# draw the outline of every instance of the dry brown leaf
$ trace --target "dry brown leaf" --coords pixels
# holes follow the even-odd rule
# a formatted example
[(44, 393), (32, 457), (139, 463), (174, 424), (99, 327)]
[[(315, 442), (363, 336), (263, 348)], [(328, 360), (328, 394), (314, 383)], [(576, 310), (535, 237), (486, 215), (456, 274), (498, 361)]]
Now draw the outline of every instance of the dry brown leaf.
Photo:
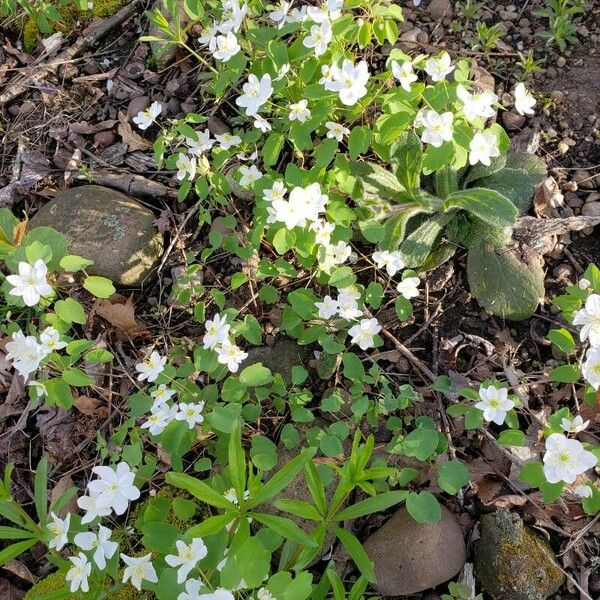
[(121, 137), (123, 142), (127, 144), (129, 153), (138, 150), (146, 150), (152, 147), (151, 143), (135, 132), (129, 123), (127, 116), (123, 113), (119, 113), (119, 119), (118, 132)]
[(125, 303), (114, 303), (107, 299), (98, 300), (95, 307), (95, 312), (101, 317), (118, 329), (128, 334), (133, 337), (142, 333), (144, 328), (139, 324), (135, 317), (135, 310), (131, 298), (128, 298)]
[[(75, 486), (73, 481), (70, 475), (65, 475), (59, 479), (59, 480), (52, 490), (51, 493), (51, 505), (53, 506), (65, 491)], [(58, 514), (59, 518), (65, 518), (68, 513), (78, 513), (77, 499), (76, 495), (62, 507)]]
[(92, 124), (84, 122), (73, 123), (69, 125), (69, 132), (76, 134), (88, 135), (97, 133), (97, 132), (112, 128), (117, 122), (115, 119), (109, 119), (96, 124)]
[(77, 409), (84, 414), (91, 415), (93, 416), (98, 414), (101, 409), (103, 402), (97, 399), (82, 395), (77, 397), (74, 402)]
[(3, 600), (22, 600), (25, 595), (25, 591), (21, 590), (17, 588), (6, 579), (0, 579), (0, 597)]
[(13, 241), (16, 246), (19, 246), (21, 243), (25, 234), (28, 223), (27, 219), (20, 222), (13, 228)]
[(15, 575), (24, 580), (34, 584), (37, 582), (37, 579), (31, 572), (27, 567), (27, 566), (18, 560), (14, 559), (9, 562), (3, 566), (3, 569)]
[(560, 191), (560, 187), (553, 177), (547, 177), (538, 187), (533, 201), (534, 213), (541, 218), (553, 218), (561, 216), (557, 209), (564, 205), (564, 198)]

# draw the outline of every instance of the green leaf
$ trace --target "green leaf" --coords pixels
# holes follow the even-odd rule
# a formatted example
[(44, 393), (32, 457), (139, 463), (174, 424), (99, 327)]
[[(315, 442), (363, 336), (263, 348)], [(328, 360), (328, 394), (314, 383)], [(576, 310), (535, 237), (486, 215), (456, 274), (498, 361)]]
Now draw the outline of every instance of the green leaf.
[(437, 448), (439, 441), (438, 430), (426, 428), (416, 428), (405, 437), (403, 445), (403, 450), (407, 457), (416, 457), (419, 461), (424, 461), (434, 454)]
[(264, 471), (267, 471), (273, 468), (277, 463), (278, 458), (277, 453), (277, 447), (271, 440), (264, 436), (259, 435), (253, 437), (251, 443), (250, 456), (255, 466)]
[(522, 320), (531, 316), (544, 296), (544, 271), (538, 256), (533, 256), (531, 251), (519, 256), (513, 248), (495, 249), (483, 244), (471, 248), (468, 253), (467, 264), (467, 274), (471, 292), (485, 310), (492, 314), (511, 320)]
[(408, 492), (401, 490), (389, 491), (356, 503), (349, 507), (342, 510), (335, 515), (336, 520), (344, 521), (361, 517), (378, 512), (382, 512), (406, 499)]
[(377, 243), (384, 239), (386, 233), (384, 228), (381, 224), (376, 221), (362, 221), (359, 223), (359, 227), (364, 238), (368, 241), (372, 243)]
[(211, 516), (205, 519), (200, 523), (188, 529), (186, 533), (191, 537), (202, 537), (219, 533), (225, 530), (226, 526), (237, 516), (234, 513), (230, 512), (220, 515)]
[(410, 515), (419, 523), (423, 524), (432, 523), (438, 523), (441, 519), (441, 509), (438, 500), (429, 492), (425, 491), (418, 493), (410, 492), (406, 500), (406, 508)]
[(262, 363), (255, 363), (243, 369), (239, 377), (240, 382), (244, 385), (251, 387), (263, 386), (273, 381), (273, 375), (270, 370), (262, 365)]
[(521, 214), (527, 213), (531, 207), (536, 188), (546, 176), (546, 165), (544, 160), (534, 155), (528, 154), (512, 154), (507, 156), (506, 164), (503, 169), (488, 177), (484, 177), (477, 180), (477, 186), (495, 190), (511, 201), (517, 207)]
[(30, 539), (36, 536), (31, 532), (26, 530), (8, 526), (0, 526), (0, 539), (6, 540), (9, 539)]
[(92, 385), (93, 379), (88, 375), (84, 372), (77, 368), (69, 368), (63, 372), (62, 377), (64, 381), (70, 385), (78, 387), (83, 387), (87, 386)]
[(62, 408), (67, 409), (73, 406), (73, 396), (69, 385), (61, 379), (55, 378), (44, 381), (44, 383), (46, 390), (46, 402), (50, 405), (56, 405)]
[(98, 276), (87, 276), (83, 283), (83, 287), (93, 295), (99, 298), (108, 298), (117, 291), (110, 280), (106, 278)]
[(40, 524), (45, 524), (47, 519), (48, 495), (47, 490), (48, 460), (47, 456), (44, 454), (38, 463), (35, 475), (34, 486), (34, 501), (38, 518)]
[(397, 250), (401, 242), (404, 240), (407, 227), (412, 218), (425, 210), (424, 205), (419, 203), (404, 203), (392, 207), (389, 212), (391, 216), (385, 221), (384, 226), (385, 235), (380, 244), (380, 248), (392, 251)]
[(29, 230), (24, 237), (22, 241), (22, 247), (26, 248), (35, 242), (49, 247), (52, 251), (52, 258), (47, 262), (48, 270), (53, 271), (59, 269), (61, 259), (68, 254), (68, 242), (64, 235), (49, 227), (42, 226)]
[(304, 449), (304, 450), (273, 475), (261, 488), (256, 496), (248, 501), (248, 507), (256, 507), (274, 497), (291, 483), (298, 474), (311, 459), (316, 452), (315, 448)]
[(369, 200), (386, 201), (393, 204), (398, 202), (406, 192), (404, 188), (399, 182), (395, 175), (377, 164), (369, 162), (350, 162), (349, 167), (351, 174), (361, 182), (362, 190), (361, 196)]
[(341, 289), (348, 287), (352, 285), (356, 282), (356, 276), (353, 271), (351, 267), (346, 266), (342, 266), (335, 269), (331, 275), (329, 281), (329, 285)]
[(371, 130), (365, 126), (357, 126), (352, 129), (350, 134), (348, 137), (348, 147), (351, 158), (355, 160), (359, 155), (367, 152), (369, 148), (371, 139)]
[(393, 145), (390, 151), (390, 161), (394, 169), (394, 173), (401, 185), (409, 191), (419, 190), (420, 186), (420, 177), (423, 160), (423, 154), (420, 140), (412, 128), (410, 130), (403, 132)]
[(188, 475), (182, 473), (168, 472), (166, 478), (167, 483), (188, 492), (195, 497), (204, 502), (212, 506), (226, 510), (236, 509), (235, 505), (228, 501), (224, 496), (202, 481)]
[(355, 380), (361, 381), (365, 379), (365, 374), (364, 367), (362, 362), (356, 354), (345, 352), (342, 357), (344, 368), (344, 375), (350, 379)]
[(317, 543), (310, 537), (292, 521), (284, 517), (262, 513), (253, 512), (249, 514), (256, 520), (283, 537), (288, 538), (303, 546), (310, 547), (316, 547)]
[(558, 367), (554, 368), (550, 371), (549, 376), (550, 380), (561, 383), (574, 383), (580, 380), (580, 370), (578, 365), (572, 364), (566, 364)]
[(79, 256), (73, 255), (68, 255), (63, 257), (60, 261), (60, 266), (64, 271), (69, 272), (76, 272), (84, 269), (88, 266), (92, 265), (93, 261), (84, 258)]
[(548, 332), (547, 338), (563, 352), (567, 354), (573, 352), (576, 348), (576, 343), (571, 333), (564, 328), (552, 329)]
[(413, 308), (411, 302), (407, 299), (401, 296), (398, 296), (395, 301), (395, 311), (397, 316), (400, 321), (404, 321), (408, 319), (412, 316), (413, 312)]
[(534, 462), (531, 462), (524, 465), (519, 474), (519, 480), (533, 487), (540, 487), (546, 480), (543, 470), (543, 464), (539, 460)]
[(246, 489), (246, 461), (241, 439), (241, 431), (239, 422), (235, 422), (230, 434), (228, 452), (230, 478), (237, 495), (238, 500), (241, 505)]
[(500, 228), (511, 227), (514, 223), (518, 214), (516, 206), (509, 200), (498, 192), (493, 190), (482, 188), (471, 188), (471, 189), (454, 192), (448, 195), (444, 203), (444, 209), (447, 211), (458, 208), (466, 211), (492, 226)]
[(356, 537), (349, 532), (335, 525), (333, 529), (345, 549), (351, 557), (361, 573), (369, 582), (373, 583), (375, 580), (375, 575), (373, 565), (366, 552)]
[(285, 142), (284, 136), (278, 132), (272, 132), (265, 142), (262, 148), (263, 163), (265, 167), (270, 167), (276, 164), (282, 149)]
[(36, 539), (31, 539), (15, 543), (8, 546), (1, 551), (0, 552), (0, 566), (3, 566), (20, 555), (22, 554), (39, 541)]
[(525, 442), (525, 433), (517, 429), (508, 429), (501, 432), (498, 438), (499, 445), (520, 447), (524, 446)]
[(301, 518), (318, 521), (322, 521), (323, 517), (319, 513), (313, 505), (305, 501), (289, 499), (278, 499), (273, 502), (275, 507), (282, 511), (287, 512)]
[(439, 470), (438, 481), (438, 485), (446, 492), (452, 495), (457, 494), (459, 490), (469, 482), (469, 472), (466, 466), (458, 460), (452, 460), (442, 464)]
[(432, 251), (437, 239), (447, 225), (452, 220), (453, 215), (446, 213), (440, 213), (432, 217), (426, 218), (421, 225), (408, 235), (400, 247), (400, 251), (403, 259), (407, 267), (415, 268), (421, 265)]

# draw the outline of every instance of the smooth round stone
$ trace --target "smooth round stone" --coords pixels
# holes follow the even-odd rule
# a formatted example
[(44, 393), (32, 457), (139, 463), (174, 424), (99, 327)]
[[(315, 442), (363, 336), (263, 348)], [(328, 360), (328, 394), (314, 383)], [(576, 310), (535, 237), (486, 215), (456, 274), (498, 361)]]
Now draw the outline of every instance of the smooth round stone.
[(462, 568), (466, 559), (466, 549), (462, 531), (452, 513), (442, 506), (442, 516), (440, 522), (432, 524), (419, 524), (409, 514), (405, 508), (400, 509), (379, 529), (365, 541), (364, 547), (374, 565), (376, 581), (374, 587), (382, 596), (397, 596), (414, 594), (437, 586), (453, 578)]
[(124, 286), (139, 286), (148, 277), (162, 254), (163, 238), (153, 225), (155, 215), (137, 201), (119, 192), (103, 186), (86, 185), (61, 192), (51, 201), (43, 206), (31, 220), (29, 227), (48, 226), (63, 234), (69, 242), (69, 252), (94, 261), (93, 265), (86, 269), (88, 273), (109, 278), (116, 284)]

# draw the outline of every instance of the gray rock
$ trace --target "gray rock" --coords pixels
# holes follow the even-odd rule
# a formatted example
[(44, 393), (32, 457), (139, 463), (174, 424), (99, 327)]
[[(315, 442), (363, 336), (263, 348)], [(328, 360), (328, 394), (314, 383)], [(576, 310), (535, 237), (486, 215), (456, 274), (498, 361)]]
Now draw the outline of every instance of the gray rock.
[(154, 214), (135, 200), (117, 191), (102, 186), (86, 185), (61, 192), (51, 201), (43, 206), (30, 221), (30, 227), (46, 226), (51, 227), (65, 235), (69, 243), (69, 252), (93, 260), (94, 264), (85, 270), (89, 273), (106, 277), (117, 284), (125, 286), (139, 286), (149, 275), (162, 253), (163, 239), (153, 225)]
[(481, 519), (481, 536), (476, 544), (474, 553), (476, 574), (484, 590), (495, 600), (544, 600), (557, 592), (564, 582), (564, 575), (556, 564), (554, 553), (546, 540), (523, 524), (519, 516), (506, 510), (500, 510), (495, 513), (484, 515)]
[(292, 368), (297, 365), (301, 366), (308, 367), (308, 356), (309, 352), (307, 347), (299, 345), (291, 339), (282, 339), (274, 343), (272, 347), (267, 346), (253, 347), (248, 350), (248, 357), (240, 364), (240, 370), (257, 363), (261, 363), (272, 371), (272, 373), (279, 373), (288, 387), (292, 382)]
[(364, 547), (374, 565), (376, 580), (374, 587), (381, 595), (388, 596), (409, 595), (435, 587), (454, 577), (462, 568), (466, 559), (466, 549), (462, 531), (452, 513), (442, 506), (442, 517), (439, 523), (422, 525), (416, 522), (409, 514), (405, 508), (401, 508), (379, 529), (366, 540)]
[(586, 202), (581, 209), (581, 214), (585, 216), (600, 216), (600, 202), (593, 201), (591, 202)]
[(445, 17), (451, 17), (453, 13), (451, 4), (449, 0), (431, 0), (431, 1), (428, 7), (428, 12), (431, 18), (436, 21), (441, 20)]

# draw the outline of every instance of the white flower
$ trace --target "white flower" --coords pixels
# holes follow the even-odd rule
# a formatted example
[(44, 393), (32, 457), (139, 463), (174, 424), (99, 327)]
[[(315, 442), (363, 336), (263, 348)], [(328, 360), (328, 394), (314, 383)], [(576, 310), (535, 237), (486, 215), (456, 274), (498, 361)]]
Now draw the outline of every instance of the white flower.
[(27, 386), (32, 388), (36, 394), (36, 398), (39, 399), (43, 397), (47, 394), (47, 388), (43, 383), (32, 380), (28, 382)]
[(277, 24), (279, 29), (284, 26), (292, 3), (285, 0), (280, 0), (278, 7), (273, 11), (268, 14), (269, 18)]
[(515, 403), (508, 398), (508, 390), (504, 388), (497, 388), (491, 385), (486, 388), (480, 386), (479, 393), (481, 401), (473, 405), (477, 408), (483, 411), (483, 418), (488, 422), (493, 422), (501, 426), (505, 421), (507, 412), (514, 408)]
[(240, 27), (247, 13), (248, 8), (246, 3), (240, 6), (238, 0), (224, 0), (223, 5), (222, 22), (217, 27), (218, 31), (225, 34), (231, 31), (237, 31)]
[(498, 101), (498, 97), (493, 93), (487, 90), (479, 93), (470, 94), (463, 86), (459, 84), (457, 87), (457, 96), (462, 103), (462, 110), (466, 119), (471, 122), (478, 118), (486, 119), (494, 116), (495, 112), (493, 105)]
[(385, 267), (387, 272), (390, 277), (394, 277), (397, 272), (404, 268), (405, 265), (402, 259), (399, 251), (377, 251), (373, 253), (372, 257), (379, 269)]
[(348, 334), (352, 336), (351, 343), (359, 345), (362, 350), (366, 350), (373, 347), (374, 343), (374, 336), (381, 331), (381, 327), (378, 323), (377, 319), (373, 318), (363, 319), (357, 324), (352, 327), (348, 330)]
[(159, 102), (155, 101), (145, 110), (140, 112), (133, 118), (133, 122), (142, 130), (146, 130), (155, 122), (157, 118), (162, 112), (162, 106)]
[(271, 203), (276, 200), (284, 200), (287, 189), (283, 181), (276, 181), (272, 187), (264, 190), (263, 193), (263, 199), (267, 202)]
[(80, 589), (85, 593), (89, 591), (89, 587), (88, 578), (91, 573), (91, 564), (83, 553), (80, 552), (77, 556), (69, 557), (69, 559), (73, 565), (68, 571), (65, 576), (65, 580), (70, 583), (70, 592), (73, 593)]
[(160, 384), (157, 389), (156, 389), (150, 393), (151, 397), (155, 399), (155, 404), (164, 403), (174, 396), (176, 392), (164, 384)]
[(263, 587), (264, 588), (260, 588), (257, 592), (257, 600), (277, 600), (267, 589)]
[(286, 20), (290, 23), (304, 23), (308, 18), (307, 10), (307, 6), (303, 6), (299, 8), (295, 8), (290, 11), (289, 15)]
[(586, 451), (581, 443), (574, 439), (569, 439), (565, 435), (558, 433), (553, 433), (546, 439), (546, 452), (543, 458), (544, 465), (543, 470), (547, 481), (552, 484), (560, 482), (564, 482), (568, 484), (572, 484), (578, 476), (582, 474), (597, 464), (597, 458), (593, 453)]
[(455, 67), (451, 65), (451, 59), (447, 52), (443, 52), (437, 57), (432, 57), (427, 60), (425, 66), (425, 71), (432, 79), (435, 82), (441, 81), (445, 79), (447, 75), (453, 71)]
[(310, 29), (310, 35), (304, 38), (303, 45), (307, 48), (314, 48), (315, 56), (318, 57), (324, 54), (327, 50), (328, 46), (331, 41), (333, 36), (331, 23), (328, 19), (318, 24), (312, 25)]
[(323, 194), (320, 185), (316, 182), (304, 188), (298, 187), (293, 188), (290, 193), (288, 202), (282, 199), (275, 199), (272, 203), (273, 215), (276, 220), (285, 224), (288, 229), (292, 229), (295, 227), (305, 227), (308, 222), (315, 222), (319, 220), (319, 214), (325, 210), (325, 206), (328, 201), (327, 195)]
[(219, 143), (219, 147), (225, 151), (242, 143), (242, 139), (238, 136), (227, 132), (223, 134), (215, 134), (216, 141)]
[(261, 116), (257, 114), (258, 115), (255, 115), (254, 123), (254, 127), (261, 130), (264, 133), (271, 130), (272, 128), (268, 121)]
[(337, 301), (338, 303), (338, 313), (340, 317), (349, 320), (354, 320), (361, 316), (362, 312), (358, 307), (357, 298), (342, 289), (338, 295)]
[(491, 166), (491, 157), (500, 157), (500, 152), (496, 136), (491, 132), (476, 132), (473, 138), (470, 142), (469, 149), (470, 149), (469, 160), (470, 165), (474, 165), (480, 162), (487, 166)]
[(343, 137), (350, 134), (350, 130), (342, 125), (331, 121), (327, 121), (324, 126), (328, 129), (326, 136), (331, 139), (335, 138), (339, 142), (343, 141)]
[(335, 65), (331, 67), (330, 72), (332, 80), (325, 83), (325, 88), (330, 91), (338, 92), (340, 100), (344, 105), (351, 106), (367, 94), (367, 90), (366, 85), (370, 76), (367, 63), (363, 60), (356, 66), (348, 59), (344, 59), (341, 69)]
[(216, 45), (216, 36), (218, 32), (215, 22), (213, 20), (213, 25), (203, 30), (203, 34), (198, 39), (198, 43), (201, 45), (208, 45), (210, 53), (215, 51)]
[(329, 319), (334, 316), (337, 312), (339, 307), (337, 300), (332, 299), (330, 295), (326, 295), (322, 302), (316, 302), (315, 305), (317, 308), (319, 317), (325, 319)]
[(110, 559), (114, 555), (118, 548), (118, 544), (110, 540), (112, 532), (109, 528), (100, 525), (98, 533), (87, 532), (75, 534), (74, 543), (83, 550), (88, 551), (94, 550), (93, 559), (99, 569), (104, 570), (106, 566), (106, 559)]
[(515, 98), (515, 110), (522, 115), (530, 115), (534, 114), (533, 106), (537, 103), (531, 92), (526, 89), (524, 83), (518, 83), (515, 88), (514, 92)]
[(48, 546), (51, 549), (55, 549), (59, 552), (68, 542), (68, 530), (69, 532), (71, 514), (70, 513), (63, 519), (59, 518), (54, 512), (51, 513), (52, 521), (47, 524), (47, 528), (54, 537), (49, 541)]
[(239, 167), (239, 171), (241, 175), (240, 182), (239, 182), (242, 187), (251, 186), (263, 176), (262, 172), (254, 165), (249, 166), (243, 165)]
[(188, 575), (198, 562), (206, 556), (208, 551), (206, 546), (201, 538), (194, 538), (189, 545), (180, 540), (176, 540), (177, 555), (168, 554), (165, 558), (165, 562), (172, 567), (178, 567), (177, 578), (177, 583), (180, 584), (186, 580)]
[(216, 141), (210, 137), (210, 130), (206, 129), (204, 131), (196, 132), (197, 139), (187, 137), (185, 138), (188, 149), (188, 153), (194, 156), (199, 156), (211, 149)]
[(131, 470), (128, 464), (124, 462), (120, 462), (115, 468), (104, 466), (97, 466), (92, 469), (93, 473), (99, 476), (99, 479), (89, 482), (88, 487), (91, 494), (96, 496), (97, 505), (103, 507), (110, 507), (117, 515), (121, 515), (125, 513), (128, 507), (130, 501), (137, 500), (140, 496), (140, 491), (134, 484), (135, 475)]
[(418, 80), (418, 76), (413, 72), (413, 65), (411, 61), (407, 60), (400, 64), (395, 60), (391, 62), (391, 68), (393, 76), (400, 82), (401, 86), (405, 91), (410, 92), (412, 83)]
[(581, 325), (580, 338), (582, 342), (588, 339), (591, 346), (600, 346), (600, 295), (596, 294), (591, 294), (587, 299), (584, 307), (574, 313), (573, 320), (573, 325)]
[(175, 166), (178, 170), (176, 176), (177, 180), (181, 181), (186, 178), (191, 181), (195, 178), (197, 165), (195, 156), (190, 156), (187, 154), (180, 152), (178, 155)]
[(290, 71), (291, 67), (290, 63), (285, 63), (278, 69), (277, 76), (274, 81), (278, 81), (282, 79)]
[(157, 436), (161, 434), (164, 430), (178, 415), (178, 410), (176, 406), (170, 407), (162, 401), (155, 401), (151, 409), (150, 415), (141, 427), (148, 430), (150, 434)]
[(167, 360), (166, 357), (162, 357), (157, 351), (153, 351), (150, 356), (145, 361), (138, 363), (135, 367), (139, 374), (137, 378), (139, 382), (146, 380), (150, 383), (156, 380), (163, 370)]
[(309, 6), (307, 8), (308, 17), (317, 23), (321, 23), (329, 21), (333, 21), (340, 17), (343, 4), (343, 0), (326, 0), (321, 2), (319, 7)]
[[(224, 492), (223, 496), (229, 501), (236, 505), (240, 504), (239, 503), (239, 502), (235, 488), (231, 488)], [(244, 498), (242, 499), (247, 500), (249, 497), (249, 491), (245, 489), (244, 494)]]
[(334, 65), (331, 66), (327, 65), (321, 65), (321, 72), (322, 76), (319, 80), (318, 84), (325, 86), (333, 81), (333, 76), (336, 71), (339, 71), (338, 67)]
[(342, 264), (351, 257), (352, 250), (351, 246), (344, 241), (340, 241), (336, 244), (327, 248), (331, 251), (332, 259), (335, 264)]
[(579, 288), (585, 290), (590, 289), (591, 283), (588, 279), (585, 278), (581, 278), (578, 283)]
[(234, 596), (230, 591), (223, 588), (217, 588), (211, 592), (201, 594), (200, 591), (203, 586), (202, 580), (197, 579), (193, 579), (186, 582), (185, 591), (180, 593), (177, 600), (235, 600)]
[(223, 62), (227, 62), (241, 50), (241, 49), (236, 36), (231, 30), (225, 35), (220, 35), (216, 37), (216, 49), (213, 53), (214, 58)]
[(124, 570), (122, 582), (125, 583), (130, 579), (132, 585), (140, 592), (143, 580), (153, 583), (158, 583), (158, 578), (151, 560), (151, 553), (141, 557), (131, 557), (121, 553), (120, 557), (127, 566)]
[(565, 432), (570, 433), (578, 433), (586, 429), (590, 422), (589, 420), (584, 422), (582, 417), (579, 414), (572, 419), (564, 418), (561, 421), (561, 426)]
[(315, 239), (316, 243), (325, 246), (329, 245), (331, 236), (336, 226), (332, 223), (330, 223), (323, 219), (319, 219), (316, 221), (312, 222), (310, 226), (310, 230), (315, 232)]
[(430, 109), (423, 115), (423, 122), (424, 130), (421, 136), (421, 140), (425, 143), (428, 143), (437, 148), (447, 141), (451, 141), (453, 137), (453, 131), (452, 127), (453, 121), (453, 112), (438, 113), (434, 110)]
[(12, 333), (12, 341), (6, 343), (6, 351), (7, 349), (6, 359), (12, 361), (14, 369), (25, 379), (32, 373), (38, 369), (41, 362), (47, 355), (47, 354), (34, 336), (25, 336), (21, 330)]
[(582, 498), (587, 498), (593, 496), (593, 489), (591, 485), (587, 484), (583, 484), (576, 486), (574, 490), (574, 494)]
[(68, 345), (65, 341), (60, 341), (60, 333), (53, 327), (49, 326), (44, 329), (40, 335), (40, 341), (42, 350), (46, 355), (51, 353), (52, 351), (56, 351), (64, 348)]
[(248, 355), (247, 353), (240, 349), (237, 345), (228, 342), (217, 348), (218, 358), (218, 363), (227, 365), (228, 369), (233, 373), (238, 372), (239, 366)]
[(98, 496), (94, 494), (90, 494), (89, 496), (84, 495), (77, 500), (77, 505), (86, 512), (82, 519), (82, 524), (86, 524), (91, 522), (98, 517), (102, 517), (110, 515), (111, 512), (111, 508), (107, 506), (98, 506)]
[(52, 293), (52, 289), (47, 280), (48, 268), (42, 259), (37, 259), (32, 266), (29, 263), (22, 261), (18, 263), (18, 275), (9, 275), (5, 278), (12, 287), (9, 292), (10, 295), (21, 297), (26, 306), (31, 307), (37, 305), (41, 297), (47, 296)]
[(206, 332), (203, 338), (203, 347), (206, 349), (213, 349), (217, 346), (228, 342), (230, 329), (230, 325), (226, 323), (226, 316), (222, 320), (219, 314), (215, 314), (212, 320), (207, 320), (205, 324)]
[(586, 355), (586, 359), (582, 366), (582, 373), (585, 380), (597, 391), (600, 387), (600, 347), (592, 347), (587, 350)]
[(204, 406), (204, 402), (200, 402), (198, 403), (180, 403), (179, 410), (175, 416), (176, 420), (187, 422), (189, 428), (192, 429), (199, 423), (203, 422), (204, 418), (202, 414), (202, 410)]
[(409, 299), (416, 297), (420, 294), (418, 288), (420, 281), (419, 277), (408, 277), (399, 282), (397, 286), (397, 290), (404, 298)]
[(311, 114), (310, 110), (307, 107), (309, 101), (302, 99), (297, 103), (289, 105), (289, 111), (290, 109), (289, 118), (290, 121), (298, 120), (299, 122), (303, 123), (310, 118)]
[(255, 74), (250, 74), (248, 78), (248, 82), (242, 86), (243, 94), (234, 100), (238, 106), (246, 109), (246, 116), (254, 116), (262, 105), (268, 101), (273, 91), (270, 74), (264, 74), (259, 81)]

